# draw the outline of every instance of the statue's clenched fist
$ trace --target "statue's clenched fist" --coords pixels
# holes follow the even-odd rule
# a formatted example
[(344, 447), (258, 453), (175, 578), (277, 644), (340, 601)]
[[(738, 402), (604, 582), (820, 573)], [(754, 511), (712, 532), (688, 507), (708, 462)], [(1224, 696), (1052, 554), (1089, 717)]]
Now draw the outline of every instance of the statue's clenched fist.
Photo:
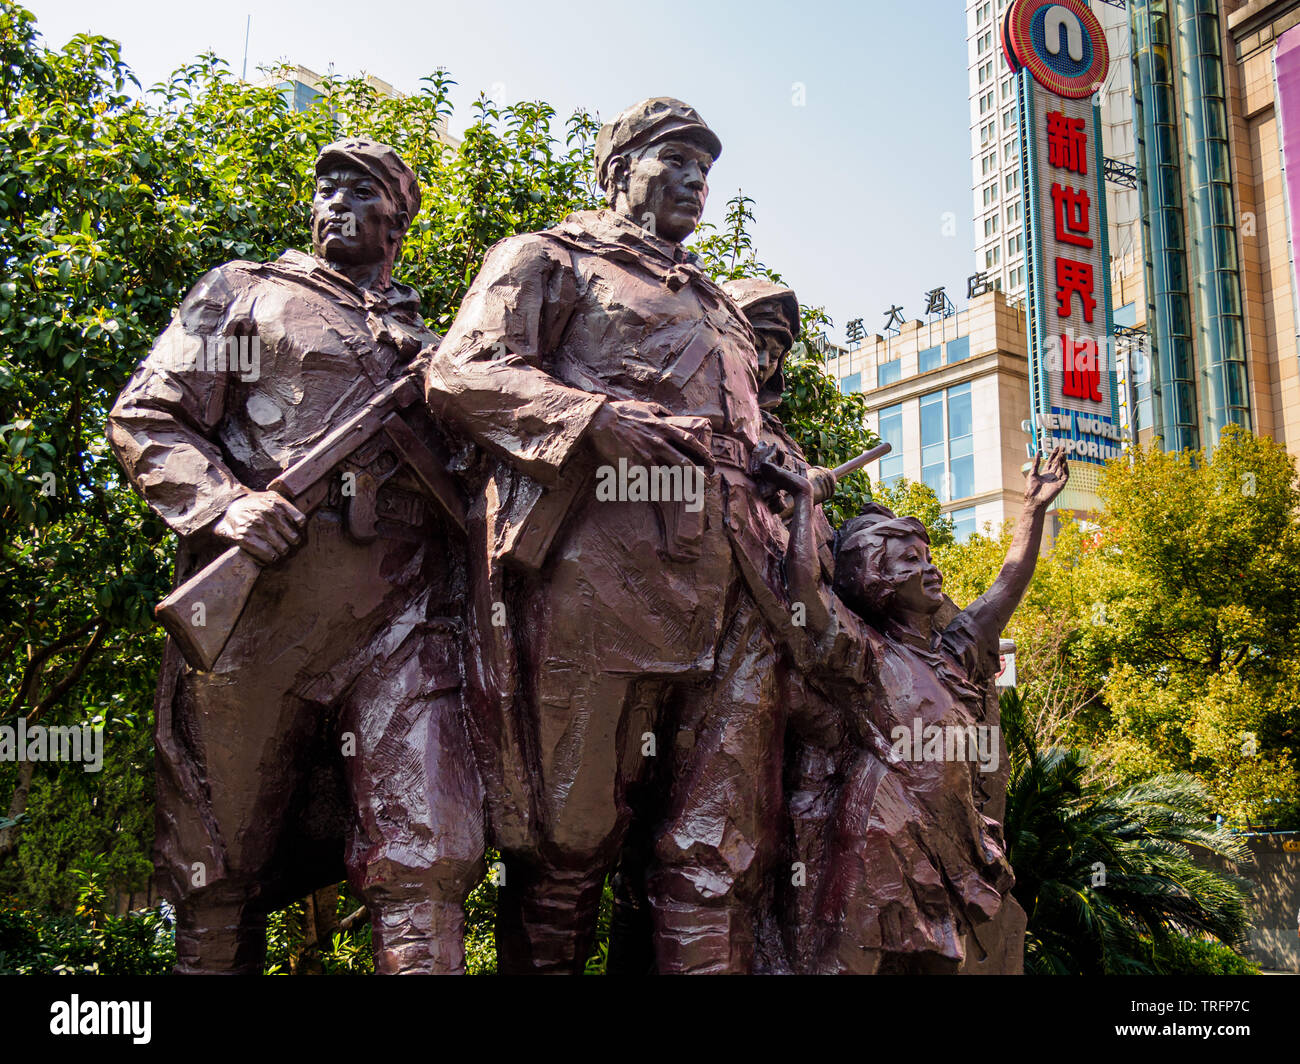
[(250, 493), (234, 502), (213, 529), (215, 535), (239, 546), (265, 564), (272, 564), (289, 554), (301, 541), (306, 517), (284, 497), (272, 491)]

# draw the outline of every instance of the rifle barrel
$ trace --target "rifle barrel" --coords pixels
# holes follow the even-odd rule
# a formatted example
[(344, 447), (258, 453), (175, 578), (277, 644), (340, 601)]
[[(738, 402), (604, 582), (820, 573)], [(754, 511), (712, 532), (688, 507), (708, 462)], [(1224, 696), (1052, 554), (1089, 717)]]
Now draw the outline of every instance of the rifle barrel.
[(845, 463), (834, 468), (833, 472), (837, 480), (841, 479), (848, 474), (883, 456), (892, 450), (892, 446), (886, 442), (861, 454)]

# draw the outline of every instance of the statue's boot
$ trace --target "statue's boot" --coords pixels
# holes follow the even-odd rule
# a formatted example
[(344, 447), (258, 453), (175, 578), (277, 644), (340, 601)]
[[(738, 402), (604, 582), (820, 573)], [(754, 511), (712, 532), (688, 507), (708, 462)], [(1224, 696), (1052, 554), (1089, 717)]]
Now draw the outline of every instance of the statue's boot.
[(376, 974), (465, 974), (464, 927), (464, 910), (462, 904), (433, 899), (427, 895), (420, 900), (387, 898), (368, 903), (371, 913)]
[(654, 873), (651, 878), (650, 895), (654, 918), (656, 962), (659, 974), (750, 974), (754, 965), (754, 945), (753, 924), (748, 908), (732, 893), (707, 897), (699, 890), (700, 874), (680, 869)]
[(245, 902), (207, 902), (200, 904), (189, 901), (176, 905), (176, 942), (177, 960), (173, 974), (237, 974), (260, 975), (264, 969), (266, 953), (266, 914), (254, 910)]
[(518, 861), (510, 861), (511, 876), (499, 890), (497, 933), (498, 965), (501, 974), (582, 974), (592, 948), (604, 873), (527, 869)]

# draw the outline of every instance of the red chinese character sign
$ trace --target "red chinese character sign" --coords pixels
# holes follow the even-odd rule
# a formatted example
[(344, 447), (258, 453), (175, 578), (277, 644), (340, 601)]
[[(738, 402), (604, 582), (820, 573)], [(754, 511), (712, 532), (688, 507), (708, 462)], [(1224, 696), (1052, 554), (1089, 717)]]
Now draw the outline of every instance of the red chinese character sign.
[(1105, 83), (1110, 57), (1103, 28), (1083, 0), (1016, 0), (1009, 7), (1001, 39), (1011, 68), (1017, 72), (1026, 222), (1030, 351), (1035, 445), (1044, 451), (1063, 443), (1072, 461), (1099, 464), (1121, 453), (1115, 372), (1100, 115), (1092, 96)]

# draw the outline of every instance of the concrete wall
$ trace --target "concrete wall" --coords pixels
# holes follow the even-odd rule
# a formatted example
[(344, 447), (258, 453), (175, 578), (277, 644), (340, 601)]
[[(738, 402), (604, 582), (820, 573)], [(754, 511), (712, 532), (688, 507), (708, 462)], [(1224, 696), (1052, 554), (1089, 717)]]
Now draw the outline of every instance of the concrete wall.
[(1300, 972), (1300, 936), (1297, 932), (1297, 914), (1300, 909), (1300, 832), (1286, 835), (1256, 836), (1247, 840), (1254, 859), (1253, 864), (1236, 866), (1211, 858), (1206, 862), (1220, 869), (1225, 868), (1254, 882), (1252, 922), (1247, 955), (1263, 968)]

